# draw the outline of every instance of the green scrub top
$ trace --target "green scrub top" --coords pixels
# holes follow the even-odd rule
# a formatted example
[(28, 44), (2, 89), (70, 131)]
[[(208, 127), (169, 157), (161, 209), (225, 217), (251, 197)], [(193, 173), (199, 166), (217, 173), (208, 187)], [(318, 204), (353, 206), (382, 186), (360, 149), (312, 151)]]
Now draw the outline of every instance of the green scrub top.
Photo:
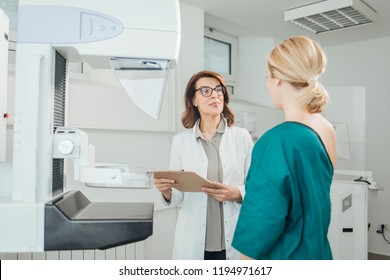
[(256, 259), (274, 259), (278, 260), (293, 259), (333, 259), (327, 236), (331, 213), (330, 190), (333, 173), (333, 167), (323, 143), (317, 133), (309, 127), (303, 124), (295, 122), (284, 122), (265, 133), (256, 143), (252, 153), (252, 159), (246, 182), (246, 194), (241, 209), (232, 244), (238, 251), (247, 256)]

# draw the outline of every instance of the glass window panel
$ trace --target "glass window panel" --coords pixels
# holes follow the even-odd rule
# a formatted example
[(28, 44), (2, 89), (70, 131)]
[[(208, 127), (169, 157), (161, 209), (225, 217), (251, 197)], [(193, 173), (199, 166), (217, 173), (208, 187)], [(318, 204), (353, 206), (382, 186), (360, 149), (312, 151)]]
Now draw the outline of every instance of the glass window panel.
[(205, 69), (216, 72), (222, 74), (231, 74), (231, 44), (217, 40), (208, 37), (204, 37), (204, 65)]

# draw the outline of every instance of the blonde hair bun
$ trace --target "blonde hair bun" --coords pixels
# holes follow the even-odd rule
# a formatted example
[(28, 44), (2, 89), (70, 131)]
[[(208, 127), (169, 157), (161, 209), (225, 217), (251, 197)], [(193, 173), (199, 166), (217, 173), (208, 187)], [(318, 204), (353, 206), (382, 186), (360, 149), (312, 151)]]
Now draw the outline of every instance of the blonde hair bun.
[(318, 81), (319, 76), (325, 72), (327, 62), (325, 54), (319, 44), (310, 38), (303, 36), (295, 36), (287, 39), (278, 44), (271, 52), (268, 57), (268, 67), (272, 77), (289, 82), (292, 85), (299, 90), (299, 98), (302, 105), (311, 113), (317, 113), (322, 111), (329, 101), (329, 96), (326, 90)]

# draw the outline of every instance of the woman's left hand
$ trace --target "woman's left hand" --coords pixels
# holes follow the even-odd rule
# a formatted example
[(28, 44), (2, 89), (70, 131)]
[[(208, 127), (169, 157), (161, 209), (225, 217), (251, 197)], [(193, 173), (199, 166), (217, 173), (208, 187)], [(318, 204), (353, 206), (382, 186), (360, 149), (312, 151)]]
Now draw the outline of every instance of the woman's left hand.
[(210, 195), (216, 199), (216, 200), (221, 202), (229, 200), (232, 201), (237, 201), (241, 202), (242, 201), (242, 197), (240, 192), (238, 188), (230, 186), (217, 182), (212, 182), (214, 186), (215, 187), (202, 187), (202, 189), (205, 193)]

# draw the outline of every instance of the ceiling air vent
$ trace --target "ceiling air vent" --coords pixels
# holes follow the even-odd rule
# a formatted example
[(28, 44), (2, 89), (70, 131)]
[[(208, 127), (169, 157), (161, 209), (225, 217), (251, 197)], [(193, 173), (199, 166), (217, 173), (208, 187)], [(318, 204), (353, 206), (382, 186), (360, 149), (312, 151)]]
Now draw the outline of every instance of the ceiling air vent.
[(289, 21), (316, 34), (337, 30), (364, 25), (372, 23), (376, 20), (377, 16), (376, 12), (366, 4), (359, 0), (330, 0), (326, 1), (323, 1), (300, 7), (288, 10), (284, 12), (285, 21)]

